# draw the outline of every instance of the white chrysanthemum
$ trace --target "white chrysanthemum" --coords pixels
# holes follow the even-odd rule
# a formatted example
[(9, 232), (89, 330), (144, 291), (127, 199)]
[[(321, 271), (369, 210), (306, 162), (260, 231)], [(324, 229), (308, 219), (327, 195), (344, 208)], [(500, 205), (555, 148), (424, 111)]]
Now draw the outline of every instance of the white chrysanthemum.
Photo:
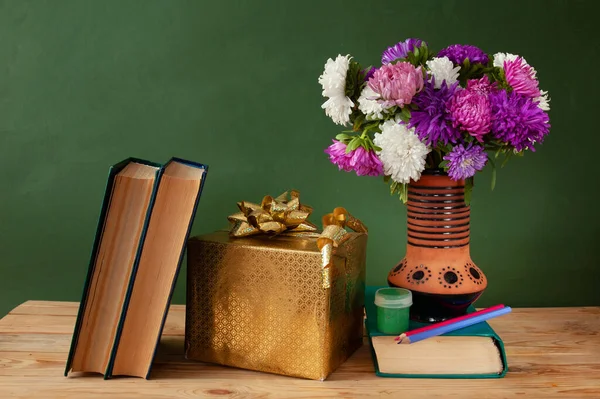
[(391, 176), (392, 180), (398, 183), (409, 183), (411, 179), (417, 181), (420, 177), (422, 172), (425, 168), (426, 157), (430, 150), (418, 137), (414, 132), (414, 129), (409, 129), (404, 125), (393, 120), (389, 120), (380, 125), (382, 133), (376, 133), (374, 137), (374, 144), (382, 149), (377, 153), (384, 166), (384, 170), (385, 174)]
[[(519, 56), (514, 54), (508, 53), (504, 53), (501, 52), (494, 54), (494, 57), (493, 66), (503, 68), (504, 66), (504, 62), (507, 61), (513, 61)], [(525, 63), (526, 63), (526, 60), (522, 57), (521, 57)]]
[(450, 61), (448, 57), (444, 56), (445, 57), (436, 57), (431, 60), (426, 62), (426, 64), (431, 74), (435, 79), (435, 88), (438, 89), (441, 87), (443, 81), (445, 80), (448, 86), (452, 85), (454, 83), (458, 80), (459, 74), (460, 66), (456, 66)]
[(550, 109), (549, 103), (550, 101), (548, 94), (548, 92), (546, 91), (540, 90), (541, 95), (533, 100), (538, 103), (538, 107), (544, 111), (549, 111)]
[(367, 85), (362, 91), (360, 96), (358, 100), (359, 106), (359, 110), (365, 114), (367, 120), (372, 120), (383, 119), (383, 113), (386, 108), (380, 103), (376, 100), (381, 96)]
[[(494, 54), (494, 58), (493, 65), (496, 67), (504, 68), (504, 62), (507, 61), (513, 61), (517, 59), (519, 57), (521, 58), (524, 64), (530, 66), (527, 62), (525, 58), (521, 56), (509, 53), (503, 53), (499, 52), (499, 53)], [(537, 73), (537, 72), (533, 66), (531, 66), (533, 73), (533, 77), (535, 77)]]
[(352, 112), (353, 103), (350, 98), (345, 95), (346, 78), (349, 67), (350, 55), (343, 56), (339, 54), (336, 59), (328, 59), (325, 65), (323, 74), (319, 77), (318, 81), (322, 86), (323, 90), (321, 94), (329, 99), (322, 104), (327, 116), (331, 117), (334, 123), (341, 125), (347, 125), (350, 120), (349, 116)]

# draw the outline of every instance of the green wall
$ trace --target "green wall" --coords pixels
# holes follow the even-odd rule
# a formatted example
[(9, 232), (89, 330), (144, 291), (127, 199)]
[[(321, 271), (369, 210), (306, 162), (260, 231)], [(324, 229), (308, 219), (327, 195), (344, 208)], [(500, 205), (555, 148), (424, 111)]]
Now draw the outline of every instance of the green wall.
[[(491, 282), (479, 305), (504, 302), (514, 306), (600, 305), (600, 208), (596, 200), (599, 184), (596, 155), (600, 144), (598, 124), (599, 99), (597, 1), (369, 1), (252, 1), (56, 0), (50, 1), (0, 0), (0, 161), (3, 180), (0, 196), (0, 315), (27, 299), (79, 300), (109, 165), (131, 155), (162, 162), (174, 155), (210, 164), (210, 173), (192, 233), (203, 233), (227, 226), (226, 216), (235, 211), (237, 200), (259, 201), (264, 194), (277, 194), (292, 187), (302, 191), (302, 201), (315, 207), (314, 222), (335, 206), (343, 205), (369, 225), (368, 284), (384, 284), (387, 272), (405, 253), (405, 212), (402, 204), (389, 194), (382, 180), (338, 172), (322, 151), (340, 130), (319, 109), (323, 101), (317, 79), (327, 58), (349, 53), (365, 64), (376, 64), (384, 48), (408, 37), (421, 37), (437, 50), (452, 43), (474, 43), (489, 52), (506, 51), (523, 55), (538, 70), (541, 86), (551, 94), (551, 134), (538, 152), (510, 162), (499, 174), (495, 192), (489, 191), (490, 171), (477, 178), (472, 207), (472, 256)], [(173, 299), (180, 303), (185, 299), (184, 268)]]

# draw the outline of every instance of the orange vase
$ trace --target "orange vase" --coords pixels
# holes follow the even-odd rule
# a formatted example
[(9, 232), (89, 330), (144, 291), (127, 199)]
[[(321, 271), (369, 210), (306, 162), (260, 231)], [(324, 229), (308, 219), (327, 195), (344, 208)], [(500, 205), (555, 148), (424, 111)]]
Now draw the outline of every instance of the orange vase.
[(413, 305), (411, 309), (411, 319), (424, 322), (436, 322), (464, 314), (469, 306), (478, 299), (487, 286), (487, 280), (484, 274), (473, 262), (470, 255), (470, 207), (464, 203), (464, 181), (454, 181), (441, 171), (426, 170), (418, 181), (409, 183), (407, 209), (407, 249), (405, 258), (389, 272), (388, 285), (410, 289), (413, 294)]

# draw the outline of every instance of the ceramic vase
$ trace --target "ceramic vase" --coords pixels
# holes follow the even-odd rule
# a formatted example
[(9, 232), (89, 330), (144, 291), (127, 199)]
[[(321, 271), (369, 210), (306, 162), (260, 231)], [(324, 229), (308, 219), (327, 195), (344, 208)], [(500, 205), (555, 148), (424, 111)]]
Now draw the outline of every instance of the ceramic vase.
[(465, 314), (468, 307), (478, 299), (487, 286), (486, 276), (473, 262), (470, 255), (470, 207), (465, 204), (465, 181), (452, 181), (443, 171), (433, 170), (426, 170), (418, 181), (409, 183), (407, 209), (407, 246), (405, 258), (389, 272), (388, 285), (410, 289), (413, 294), (413, 304), (411, 308), (411, 319), (423, 322), (437, 322)]

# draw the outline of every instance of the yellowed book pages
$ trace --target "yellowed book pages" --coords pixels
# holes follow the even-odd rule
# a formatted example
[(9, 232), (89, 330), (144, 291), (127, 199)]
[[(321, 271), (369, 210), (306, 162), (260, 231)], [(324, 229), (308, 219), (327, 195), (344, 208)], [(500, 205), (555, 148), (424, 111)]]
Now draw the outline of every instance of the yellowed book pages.
[(142, 251), (119, 343), (117, 348), (112, 375), (125, 375), (145, 378), (149, 372), (170, 294), (179, 263), (181, 252), (185, 244), (188, 229), (195, 207), (205, 170), (173, 161), (166, 168), (159, 184)]
[(72, 361), (72, 371), (105, 373), (115, 338), (116, 332), (141, 235), (155, 182), (157, 167), (132, 162), (116, 175), (111, 194), (110, 204), (105, 218), (102, 236), (97, 254), (78, 340)]
[(398, 345), (393, 336), (374, 336), (372, 342), (380, 372), (387, 374), (415, 374), (419, 375), (426, 374), (434, 375), (441, 374), (483, 374), (502, 373), (503, 365), (500, 351), (491, 337), (469, 336), (444, 336), (434, 337), (408, 345)]

